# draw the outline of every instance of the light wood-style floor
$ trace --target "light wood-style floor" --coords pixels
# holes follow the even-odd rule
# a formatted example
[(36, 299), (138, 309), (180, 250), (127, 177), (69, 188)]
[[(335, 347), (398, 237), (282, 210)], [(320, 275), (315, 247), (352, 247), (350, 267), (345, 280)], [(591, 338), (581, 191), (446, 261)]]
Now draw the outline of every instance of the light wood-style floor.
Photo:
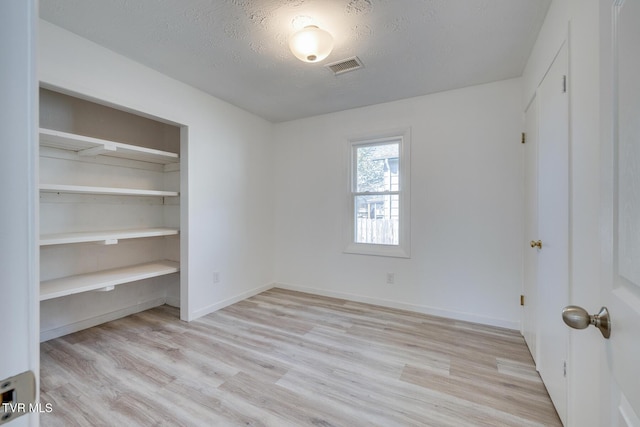
[(176, 308), (164, 306), (41, 344), (41, 401), (53, 405), (53, 413), (40, 415), (42, 426), (178, 426), (386, 426), (561, 426), (521, 335), (513, 331), (278, 289), (273, 289), (192, 322), (180, 322)]

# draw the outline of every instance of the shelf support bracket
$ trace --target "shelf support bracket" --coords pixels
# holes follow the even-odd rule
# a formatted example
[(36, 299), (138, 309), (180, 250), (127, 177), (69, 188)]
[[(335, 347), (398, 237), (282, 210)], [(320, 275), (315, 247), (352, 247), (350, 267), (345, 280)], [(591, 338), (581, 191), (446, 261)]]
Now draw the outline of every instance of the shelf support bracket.
[(100, 245), (113, 245), (118, 244), (118, 239), (112, 238), (103, 240), (96, 242)]
[(78, 151), (78, 155), (83, 157), (96, 156), (104, 154), (110, 152), (114, 152), (118, 149), (115, 144), (104, 144), (99, 146)]

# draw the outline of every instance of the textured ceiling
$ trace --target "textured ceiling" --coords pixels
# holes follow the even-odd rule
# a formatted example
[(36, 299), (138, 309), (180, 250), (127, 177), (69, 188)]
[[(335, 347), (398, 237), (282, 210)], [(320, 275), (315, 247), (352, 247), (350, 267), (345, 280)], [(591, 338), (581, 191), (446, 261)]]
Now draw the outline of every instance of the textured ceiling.
[[(521, 74), (551, 0), (40, 0), (40, 17), (170, 76), (274, 122), (283, 121), (516, 77)], [(334, 35), (335, 48), (329, 57), (321, 63), (311, 64), (298, 61), (288, 50), (288, 38), (296, 25), (310, 21)], [(357, 55), (365, 65), (363, 69), (335, 76), (322, 65)]]

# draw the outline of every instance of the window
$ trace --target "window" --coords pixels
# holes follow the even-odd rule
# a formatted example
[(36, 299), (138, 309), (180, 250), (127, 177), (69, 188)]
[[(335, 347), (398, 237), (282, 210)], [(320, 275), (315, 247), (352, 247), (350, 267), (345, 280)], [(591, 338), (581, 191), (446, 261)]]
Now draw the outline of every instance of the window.
[(345, 252), (385, 256), (410, 257), (409, 226), (409, 140), (410, 136), (409, 128), (369, 138), (354, 138), (349, 140), (349, 174), (349, 190), (348, 211), (345, 230)]

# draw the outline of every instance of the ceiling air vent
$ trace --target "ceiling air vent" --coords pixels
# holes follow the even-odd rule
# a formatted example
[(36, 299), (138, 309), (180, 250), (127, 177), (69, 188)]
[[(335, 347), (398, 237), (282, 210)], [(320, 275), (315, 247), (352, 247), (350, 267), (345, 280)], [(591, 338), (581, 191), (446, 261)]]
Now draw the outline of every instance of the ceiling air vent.
[(328, 64), (324, 65), (329, 69), (336, 75), (342, 74), (351, 71), (364, 67), (361, 61), (358, 57), (353, 57), (349, 58)]

